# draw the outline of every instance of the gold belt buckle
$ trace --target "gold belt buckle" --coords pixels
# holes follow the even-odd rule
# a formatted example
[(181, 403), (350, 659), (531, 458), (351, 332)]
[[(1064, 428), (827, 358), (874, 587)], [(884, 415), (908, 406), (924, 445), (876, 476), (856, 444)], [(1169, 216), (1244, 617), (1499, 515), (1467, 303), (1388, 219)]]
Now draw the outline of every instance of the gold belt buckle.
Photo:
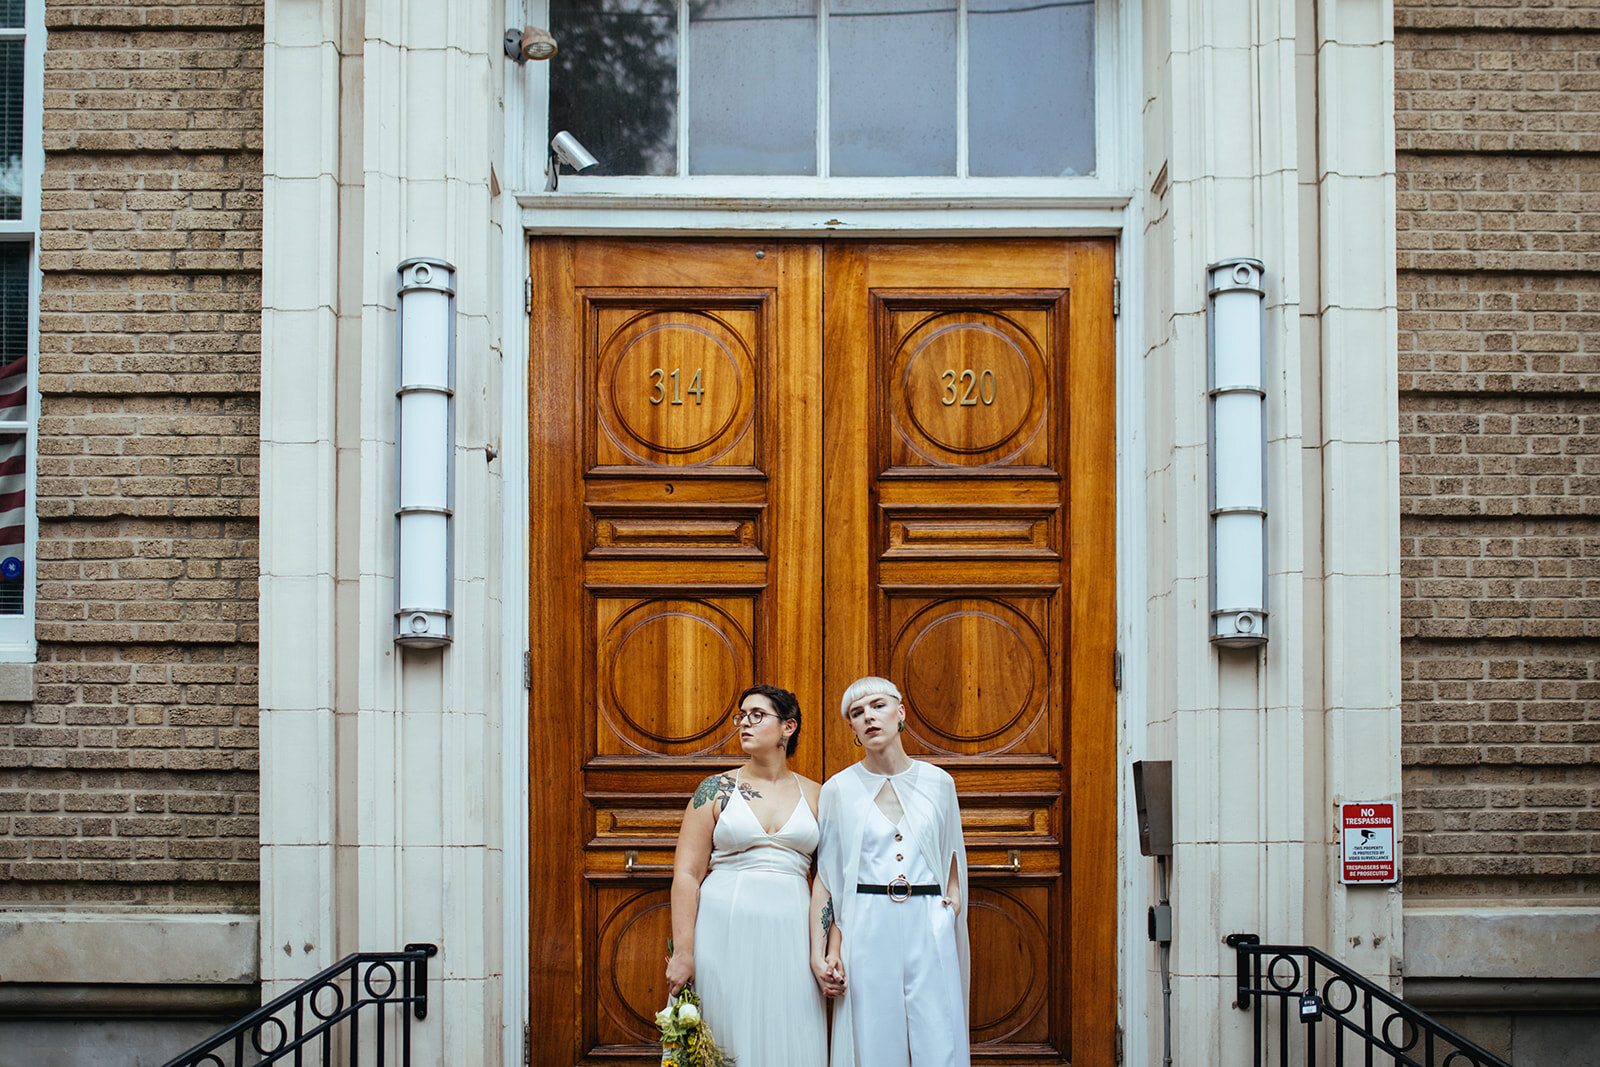
[[(906, 877), (898, 876), (887, 885), (889, 899), (896, 902), (903, 902), (910, 897), (911, 885)], [(897, 887), (901, 888), (897, 896)]]

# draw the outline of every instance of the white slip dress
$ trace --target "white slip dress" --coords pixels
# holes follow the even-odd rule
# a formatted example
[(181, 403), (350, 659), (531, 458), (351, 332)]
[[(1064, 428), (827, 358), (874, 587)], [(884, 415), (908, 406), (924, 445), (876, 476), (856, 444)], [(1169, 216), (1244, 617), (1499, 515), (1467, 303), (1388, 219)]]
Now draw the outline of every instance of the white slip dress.
[(802, 793), (786, 823), (776, 833), (767, 833), (737, 787), (715, 824), (709, 872), (701, 885), (695, 929), (695, 989), (701, 998), (703, 1013), (719, 1046), (734, 1057), (738, 1067), (827, 1067), (827, 1041), (824, 1001), (810, 968), (809, 910), (810, 891), (807, 877), (821, 831)]

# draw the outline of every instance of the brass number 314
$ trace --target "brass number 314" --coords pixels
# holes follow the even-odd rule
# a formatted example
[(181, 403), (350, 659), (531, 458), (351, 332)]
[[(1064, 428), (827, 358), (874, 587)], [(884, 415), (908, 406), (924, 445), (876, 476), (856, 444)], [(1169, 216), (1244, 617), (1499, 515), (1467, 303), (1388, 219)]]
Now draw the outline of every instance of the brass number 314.
[[(958, 373), (953, 369), (944, 371), (940, 376), (945, 385), (945, 396), (941, 398), (944, 405), (976, 406), (980, 402), (987, 407), (994, 403), (996, 392), (996, 377), (993, 371), (986, 369), (980, 375), (969, 368)], [(962, 388), (958, 395), (957, 385), (958, 381)]]
[[(660, 367), (649, 372), (654, 392), (650, 399), (651, 405), (660, 405), (667, 397), (666, 378), (671, 377), (671, 399), (669, 405), (682, 406), (684, 402), (680, 390), (680, 367), (669, 372)], [(687, 389), (682, 391), (694, 396), (696, 405), (702, 404), (705, 391), (702, 382), (703, 368), (696, 368)]]

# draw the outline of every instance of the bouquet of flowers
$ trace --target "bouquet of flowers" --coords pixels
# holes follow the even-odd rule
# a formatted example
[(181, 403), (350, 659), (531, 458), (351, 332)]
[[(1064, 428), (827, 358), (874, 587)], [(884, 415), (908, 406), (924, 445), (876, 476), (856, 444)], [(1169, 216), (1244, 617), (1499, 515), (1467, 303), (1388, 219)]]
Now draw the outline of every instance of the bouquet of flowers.
[(717, 1047), (709, 1026), (701, 1017), (699, 997), (689, 987), (669, 999), (666, 1007), (656, 1014), (655, 1020), (661, 1033), (662, 1067), (734, 1067), (734, 1059)]

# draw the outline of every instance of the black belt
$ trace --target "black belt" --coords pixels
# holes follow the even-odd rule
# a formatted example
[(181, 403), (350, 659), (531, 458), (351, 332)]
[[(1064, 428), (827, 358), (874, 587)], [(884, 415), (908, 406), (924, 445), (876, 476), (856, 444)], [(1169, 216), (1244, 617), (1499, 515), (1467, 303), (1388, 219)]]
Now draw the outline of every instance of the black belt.
[(914, 896), (936, 896), (942, 892), (937, 884), (927, 885), (913, 885), (903, 878), (899, 878), (887, 885), (871, 884), (857, 884), (856, 892), (872, 895), (885, 895), (896, 901), (902, 901)]

